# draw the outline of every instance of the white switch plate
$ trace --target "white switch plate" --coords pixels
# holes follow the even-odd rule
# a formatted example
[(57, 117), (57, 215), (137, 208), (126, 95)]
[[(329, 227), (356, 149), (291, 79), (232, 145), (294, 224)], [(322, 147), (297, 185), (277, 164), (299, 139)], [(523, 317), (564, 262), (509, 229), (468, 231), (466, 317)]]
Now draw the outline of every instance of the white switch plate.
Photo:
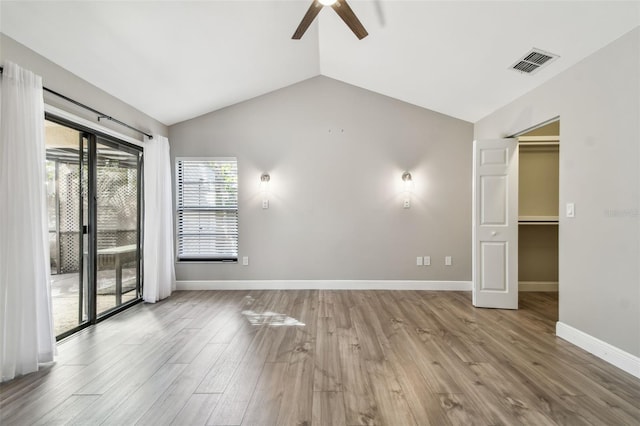
[(446, 256), (445, 259), (445, 265), (447, 266), (451, 266), (452, 264), (452, 257), (450, 256)]
[(424, 256), (423, 261), (423, 265), (425, 266), (429, 266), (431, 265), (431, 261), (430, 256)]
[(575, 207), (574, 203), (566, 203), (566, 217), (571, 218), (575, 217)]
[(422, 266), (423, 264), (423, 260), (422, 256), (418, 256), (416, 259), (416, 266)]
[(403, 202), (403, 208), (407, 209), (410, 208), (410, 201), (409, 199), (405, 199)]
[(262, 209), (268, 209), (269, 207), (269, 201), (270, 200), (266, 199), (262, 201)]
[(243, 266), (248, 266), (249, 264), (249, 258), (248, 256), (244, 256), (242, 259), (242, 262)]

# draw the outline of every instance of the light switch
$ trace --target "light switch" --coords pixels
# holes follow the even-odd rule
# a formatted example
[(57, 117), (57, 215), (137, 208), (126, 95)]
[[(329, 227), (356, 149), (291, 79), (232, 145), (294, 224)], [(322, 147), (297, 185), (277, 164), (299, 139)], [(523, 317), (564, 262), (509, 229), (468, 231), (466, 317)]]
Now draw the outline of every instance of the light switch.
[(416, 266), (422, 266), (423, 264), (423, 260), (422, 256), (418, 256), (416, 259)]
[(430, 256), (424, 256), (423, 261), (423, 265), (425, 266), (429, 266), (431, 265), (431, 261)]
[(248, 256), (244, 256), (242, 259), (242, 262), (243, 266), (248, 266), (249, 264), (249, 258)]
[(575, 217), (575, 207), (574, 203), (566, 203), (566, 217), (571, 218)]
[(446, 256), (445, 259), (445, 265), (447, 266), (451, 266), (452, 264), (452, 257), (450, 256)]

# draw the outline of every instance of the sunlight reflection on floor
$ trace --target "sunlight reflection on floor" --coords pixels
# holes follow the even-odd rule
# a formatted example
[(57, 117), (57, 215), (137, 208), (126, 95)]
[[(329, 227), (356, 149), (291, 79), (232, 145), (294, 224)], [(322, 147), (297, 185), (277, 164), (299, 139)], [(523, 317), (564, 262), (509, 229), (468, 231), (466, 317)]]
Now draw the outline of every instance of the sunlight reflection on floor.
[[(253, 310), (244, 310), (240, 313), (245, 316), (251, 325), (289, 326), (305, 326), (305, 324), (292, 317), (279, 313), (269, 311), (263, 312), (257, 312)], [(245, 306), (249, 306), (252, 305), (255, 299), (250, 296), (245, 296)]]
[(260, 313), (250, 310), (240, 312), (246, 317), (250, 324), (255, 325), (260, 325), (265, 324), (273, 326), (304, 326), (306, 325), (296, 319), (283, 314), (268, 311), (266, 312)]

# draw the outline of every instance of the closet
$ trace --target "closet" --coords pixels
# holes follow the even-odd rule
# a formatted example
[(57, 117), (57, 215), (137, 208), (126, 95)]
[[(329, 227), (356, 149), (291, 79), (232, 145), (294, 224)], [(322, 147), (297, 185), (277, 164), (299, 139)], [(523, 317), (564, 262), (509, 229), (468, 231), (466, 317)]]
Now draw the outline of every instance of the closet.
[(558, 291), (558, 230), (559, 208), (559, 122), (554, 122), (518, 137), (519, 161), (519, 193), (518, 278), (520, 291)]

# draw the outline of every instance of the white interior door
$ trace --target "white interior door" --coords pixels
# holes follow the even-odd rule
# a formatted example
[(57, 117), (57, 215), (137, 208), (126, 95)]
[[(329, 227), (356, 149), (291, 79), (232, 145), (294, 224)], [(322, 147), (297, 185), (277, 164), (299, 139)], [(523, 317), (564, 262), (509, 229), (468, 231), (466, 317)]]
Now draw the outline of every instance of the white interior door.
[(473, 271), (473, 304), (477, 307), (511, 309), (518, 309), (518, 158), (517, 141), (513, 139), (502, 139), (498, 140), (474, 140), (473, 162), (473, 251), (472, 255)]

